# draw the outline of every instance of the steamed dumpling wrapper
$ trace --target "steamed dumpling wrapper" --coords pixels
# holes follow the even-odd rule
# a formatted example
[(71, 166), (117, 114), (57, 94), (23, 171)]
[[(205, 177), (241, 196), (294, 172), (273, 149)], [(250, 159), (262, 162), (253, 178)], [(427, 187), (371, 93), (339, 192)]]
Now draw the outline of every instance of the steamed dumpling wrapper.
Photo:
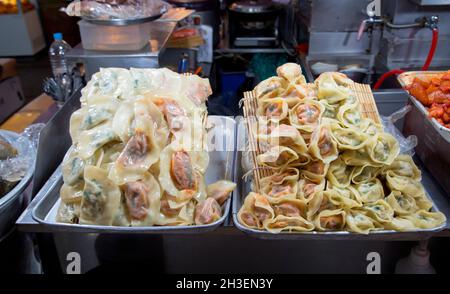
[(122, 142), (127, 142), (134, 133), (135, 123), (135, 114), (134, 103), (131, 101), (123, 101), (120, 105), (112, 120), (112, 127), (115, 132)]
[(299, 179), (299, 170), (296, 168), (286, 168), (286, 169), (278, 171), (267, 177), (262, 178), (259, 182), (263, 185), (266, 183), (278, 184), (282, 184), (287, 181), (298, 181)]
[(295, 127), (300, 130), (307, 132), (313, 132), (317, 127), (321, 121), (321, 118), (324, 111), (324, 106), (317, 101), (309, 99), (305, 99), (300, 102), (293, 107), (289, 112), (289, 118), (291, 125)]
[(336, 192), (330, 194), (329, 198), (331, 202), (337, 206), (348, 209), (351, 209), (363, 206), (363, 202), (359, 193), (354, 187), (350, 186), (343, 188), (333, 186), (329, 185), (326, 189)]
[(184, 226), (191, 225), (195, 223), (194, 216), (196, 203), (193, 199), (185, 204), (173, 210), (177, 212), (172, 216), (162, 213), (163, 209), (166, 213), (165, 205), (169, 205), (161, 201), (161, 213), (160, 213), (157, 225), (170, 226)]
[(265, 121), (278, 123), (282, 121), (288, 117), (289, 106), (286, 100), (282, 98), (273, 98), (269, 99), (260, 99), (256, 113), (261, 121)]
[(260, 165), (269, 167), (282, 170), (286, 167), (291, 163), (298, 159), (299, 159), (299, 155), (295, 151), (290, 148), (283, 146), (275, 146), (272, 147), (264, 153), (257, 156), (257, 161)]
[(364, 211), (360, 210), (349, 210), (346, 214), (346, 229), (351, 232), (363, 234), (368, 234), (370, 231), (379, 229), (376, 225), (373, 219), (366, 215)]
[(393, 136), (387, 133), (380, 133), (372, 137), (368, 140), (365, 147), (369, 155), (373, 162), (385, 165), (390, 165), (395, 159), (398, 155), (400, 151), (399, 143)]
[(383, 186), (380, 180), (376, 178), (374, 178), (374, 179), (368, 182), (363, 182), (359, 184), (354, 185), (354, 187), (358, 192), (360, 196), (363, 203), (371, 203), (384, 198), (384, 191)]
[(260, 144), (265, 143), (269, 146), (275, 147), (278, 146), (285, 146), (290, 148), (296, 152), (302, 154), (306, 153), (308, 148), (303, 138), (295, 127), (288, 125), (282, 124), (277, 127), (273, 128), (269, 135), (259, 135), (258, 138)]
[(301, 178), (298, 183), (298, 187), (297, 198), (307, 203), (308, 203), (313, 199), (315, 194), (319, 192), (324, 190), (326, 181), (325, 178), (324, 178), (320, 180), (316, 180), (314, 181), (307, 178)]
[(81, 203), (80, 224), (100, 225), (104, 225), (108, 226), (112, 225), (114, 218), (119, 208), (121, 193), (119, 187), (107, 177), (107, 173), (105, 170), (92, 166), (86, 166), (84, 173), (85, 187), (84, 185), (83, 196)]
[(378, 201), (366, 204), (364, 205), (362, 209), (366, 211), (368, 216), (372, 217), (376, 222), (384, 223), (388, 223), (391, 222), (394, 216), (394, 210), (383, 200), (376, 200)]
[(298, 157), (298, 158), (289, 163), (289, 166), (292, 167), (302, 169), (309, 164), (312, 160), (311, 156), (307, 153), (297, 153)]
[(274, 211), (270, 204), (268, 200), (264, 195), (253, 192), (250, 192), (245, 199), (243, 205), (238, 213), (238, 219), (241, 224), (249, 228), (262, 229), (264, 228), (264, 224), (269, 220), (273, 219), (275, 215)]
[(109, 176), (113, 181), (120, 185), (126, 183), (143, 179), (145, 172), (149, 170), (152, 165), (157, 162), (161, 151), (159, 146), (154, 137), (155, 132), (151, 118), (138, 116), (136, 120), (136, 126), (132, 135), (117, 159), (114, 163), (110, 171)]
[(389, 189), (399, 191), (406, 195), (416, 198), (425, 197), (426, 193), (421, 183), (411, 178), (399, 176), (397, 176), (391, 171), (386, 172), (386, 179), (387, 185)]
[(424, 196), (414, 198), (415, 201), (418, 208), (421, 210), (429, 211), (433, 207), (433, 203), (425, 196), (427, 195), (422, 195)]
[(214, 198), (206, 198), (208, 199), (202, 201), (196, 205), (195, 211), (195, 215), (194, 220), (195, 220), (195, 224), (200, 225), (210, 224), (220, 219), (222, 214), (221, 213), (221, 208), (220, 206)]
[[(293, 63), (285, 63), (277, 68), (276, 72), (278, 76), (284, 79), (289, 82), (292, 82), (303, 76), (302, 74), (302, 70), (299, 64)], [(306, 82), (307, 81), (303, 82), (306, 83)]]
[(340, 106), (339, 104), (332, 104), (334, 105), (329, 104), (326, 100), (319, 100), (321, 101), (317, 101), (322, 105), (324, 111), (323, 112), (322, 117), (325, 118), (332, 120), (336, 120), (337, 122), (337, 114), (339, 110)]
[(335, 73), (327, 72), (321, 74), (315, 81), (315, 83), (318, 88), (318, 100), (326, 100), (330, 105), (334, 104), (339, 103), (346, 100), (349, 96), (353, 95), (350, 86), (353, 82), (352, 80), (348, 79), (346, 75), (339, 73)]
[(158, 107), (164, 118), (167, 126), (171, 133), (176, 136), (180, 132), (189, 127), (190, 121), (184, 109), (174, 100), (170, 98), (164, 97), (153, 97), (152, 100), (154, 104)]
[(151, 226), (158, 222), (158, 220), (160, 209), (160, 186), (153, 176), (149, 173), (145, 173), (143, 179), (138, 181), (125, 183), (122, 188), (124, 193), (124, 197), (126, 201), (126, 209), (131, 221), (131, 226)]
[(282, 215), (288, 217), (300, 217), (305, 218), (306, 216), (307, 204), (306, 202), (298, 199), (275, 199), (273, 200), (269, 199), (273, 208), (276, 217), (277, 216)]
[(347, 128), (354, 128), (360, 131), (366, 130), (369, 124), (369, 120), (362, 117), (362, 112), (359, 104), (345, 104), (339, 108), (338, 112), (336, 116), (337, 121)]
[(219, 205), (223, 205), (226, 202), (230, 195), (236, 187), (236, 184), (230, 181), (224, 180), (220, 180), (216, 182), (211, 184), (206, 187), (207, 195), (208, 198), (212, 198), (216, 200)]
[(381, 168), (372, 166), (370, 165), (366, 165), (362, 166), (356, 166), (353, 171), (352, 176), (352, 183), (357, 184), (361, 184), (365, 182), (369, 182), (376, 178), (381, 171)]
[(339, 123), (335, 122), (336, 123), (331, 123), (331, 129), (334, 140), (336, 141), (340, 150), (344, 149), (357, 150), (363, 148), (369, 138), (369, 136), (360, 131), (356, 129), (342, 127)]
[(289, 84), (285, 91), (280, 94), (280, 97), (287, 99), (290, 99), (288, 103), (291, 108), (297, 103), (302, 100), (317, 100), (317, 87), (313, 84), (309, 84), (305, 83), (305, 79), (303, 75)]
[(182, 76), (166, 68), (154, 69), (138, 69), (132, 68), (131, 71), (134, 78), (136, 88), (137, 88), (140, 94), (146, 94), (150, 93), (157, 96), (161, 95), (169, 97), (177, 101), (180, 106), (189, 113), (196, 110), (205, 111), (206, 109), (205, 102), (212, 92), (208, 79), (203, 79), (196, 75), (188, 76)]
[(367, 166), (380, 167), (384, 165), (373, 161), (366, 150), (367, 149), (361, 149), (359, 150), (346, 150), (340, 154), (340, 156), (344, 162), (348, 165), (357, 166)]
[(104, 145), (110, 142), (117, 140), (118, 138), (116, 134), (113, 130), (110, 123), (105, 123), (89, 130), (83, 131), (79, 134), (78, 141), (78, 153), (81, 159), (87, 159), (95, 154), (94, 153)]
[(119, 68), (100, 68), (100, 71), (94, 74), (86, 86), (81, 90), (82, 96), (80, 100), (82, 104), (92, 104), (92, 100), (94, 100), (98, 97), (102, 97), (124, 99), (129, 99), (135, 95), (133, 78), (127, 69)]
[(345, 226), (346, 218), (346, 212), (340, 209), (336, 209), (338, 210), (324, 210), (320, 212), (319, 213), (315, 218), (314, 220), (315, 228), (320, 231), (339, 230), (343, 230)]
[(204, 135), (205, 121), (205, 113), (197, 109), (193, 111), (188, 115), (178, 102), (170, 98), (165, 98), (157, 96), (153, 98), (154, 103), (158, 106), (163, 114), (169, 129), (172, 134), (171, 141), (177, 141), (184, 146), (184, 147), (193, 151), (203, 151), (206, 149), (205, 144), (206, 136)]
[(81, 208), (81, 201), (77, 202), (67, 203), (63, 201), (61, 201), (60, 205), (59, 205), (56, 217), (57, 222), (73, 224), (78, 224), (79, 222), (80, 215), (81, 211), (80, 206)]
[(160, 168), (159, 181), (162, 189), (171, 195), (175, 196), (179, 202), (186, 202), (193, 198), (200, 201), (206, 198), (206, 187), (204, 187), (204, 179), (200, 171), (205, 171), (208, 164), (208, 158), (203, 158), (202, 155), (195, 151), (185, 151), (182, 146), (172, 143), (165, 148), (161, 153), (160, 158)]
[(340, 208), (340, 207), (334, 204), (331, 200), (332, 196), (337, 193), (336, 191), (328, 190), (324, 191), (320, 191), (314, 194), (313, 198), (311, 200), (308, 204), (307, 217), (308, 220), (313, 220), (315, 215), (320, 212), (324, 210), (335, 210)]
[(254, 89), (257, 99), (262, 99), (279, 97), (280, 95), (288, 85), (288, 81), (280, 77), (271, 77), (259, 83)]
[(114, 104), (115, 106), (107, 105), (100, 107), (95, 107), (93, 106), (80, 108), (71, 115), (70, 122), (70, 132), (73, 144), (74, 143), (78, 142), (80, 133), (83, 131), (89, 130), (107, 121), (112, 119), (114, 110), (115, 111), (118, 105)]
[(402, 232), (403, 231), (408, 231), (417, 230), (417, 229), (411, 220), (408, 219), (403, 216), (397, 216), (399, 217), (394, 217), (390, 222), (386, 223), (383, 224), (386, 229), (390, 229)]
[(319, 160), (315, 160), (317, 161), (310, 161), (307, 165), (303, 166), (300, 172), (301, 176), (307, 179), (317, 182), (319, 182), (323, 179), (324, 179), (327, 173), (329, 168), (329, 164), (325, 164), (325, 163)]
[(116, 161), (119, 157), (126, 145), (124, 143), (118, 142), (113, 142), (106, 145), (101, 149), (102, 153), (100, 157), (99, 155), (99, 160), (95, 161), (99, 167), (108, 171), (109, 172)]
[(343, 188), (347, 187), (350, 185), (351, 179), (353, 172), (354, 168), (355, 167), (346, 165), (339, 156), (336, 160), (331, 163), (327, 173), (327, 178), (330, 183), (334, 186), (340, 187)]
[(398, 176), (411, 178), (416, 181), (421, 181), (421, 172), (413, 161), (411, 156), (406, 154), (400, 154), (396, 158), (391, 165), (383, 168), (382, 173), (385, 174), (390, 170), (391, 175), (395, 175)]
[(263, 178), (260, 182), (260, 188), (261, 192), (265, 194), (270, 200), (283, 199), (295, 199), (297, 194), (298, 188), (298, 181), (293, 179), (286, 179), (280, 183), (277, 184), (267, 180), (269, 178)]
[(392, 208), (395, 211), (396, 215), (404, 215), (411, 214), (417, 211), (419, 209), (418, 208), (414, 199), (415, 198), (409, 197), (411, 196), (404, 195), (400, 192), (396, 191), (392, 191), (390, 195), (386, 197), (386, 201)]
[(164, 112), (161, 112), (158, 108), (152, 101), (151, 97), (145, 97), (136, 100), (134, 104), (134, 111), (136, 118), (142, 117), (146, 121), (153, 124), (154, 136), (155, 139), (161, 150), (167, 145), (169, 136), (169, 127), (163, 115)]
[(264, 228), (268, 231), (272, 233), (279, 233), (283, 231), (288, 232), (305, 232), (314, 230), (314, 225), (310, 222), (303, 218), (299, 216), (294, 217), (290, 217), (282, 215), (279, 215), (274, 218), (266, 220), (264, 223)]
[(377, 134), (377, 133), (384, 132), (384, 129), (382, 125), (375, 123), (372, 119), (366, 118), (364, 118), (362, 119), (367, 121), (362, 123), (362, 125), (366, 128), (362, 131), (366, 134), (371, 137)]
[(83, 196), (84, 182), (84, 180), (79, 182), (76, 185), (72, 186), (64, 183), (61, 187), (60, 191), (60, 195), (61, 201), (67, 204), (68, 203), (79, 203), (80, 205)]
[(325, 163), (329, 163), (336, 159), (339, 154), (336, 141), (332, 137), (330, 127), (329, 125), (322, 124), (313, 132), (309, 146), (309, 151), (315, 158), (324, 162)]
[(404, 218), (409, 220), (413, 223), (415, 227), (422, 229), (430, 229), (435, 228), (445, 223), (446, 222), (446, 218), (444, 214), (440, 212), (428, 212), (423, 210), (419, 210), (413, 214), (404, 216)]
[(78, 154), (76, 148), (71, 148), (68, 153), (64, 158), (62, 164), (62, 172), (64, 183), (68, 185), (75, 185), (78, 181), (83, 181), (83, 177), (85, 162)]

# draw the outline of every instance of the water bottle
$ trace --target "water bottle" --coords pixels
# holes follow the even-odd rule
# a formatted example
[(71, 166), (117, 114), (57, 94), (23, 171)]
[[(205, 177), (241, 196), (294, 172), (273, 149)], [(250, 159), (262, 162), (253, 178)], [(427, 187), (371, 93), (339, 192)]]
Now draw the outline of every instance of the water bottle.
[(49, 54), (53, 75), (56, 78), (60, 77), (68, 73), (72, 70), (65, 60), (65, 55), (72, 47), (66, 42), (63, 39), (62, 33), (54, 33), (54, 41), (51, 45), (49, 49)]

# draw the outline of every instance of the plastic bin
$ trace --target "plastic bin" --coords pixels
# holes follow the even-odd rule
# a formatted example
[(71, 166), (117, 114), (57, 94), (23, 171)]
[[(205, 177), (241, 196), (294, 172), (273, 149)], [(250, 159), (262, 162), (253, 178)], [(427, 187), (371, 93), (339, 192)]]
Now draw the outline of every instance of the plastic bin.
[(89, 50), (114, 51), (133, 51), (142, 49), (150, 40), (150, 27), (149, 23), (145, 23), (123, 26), (110, 26), (93, 24), (83, 20), (78, 22), (83, 48)]

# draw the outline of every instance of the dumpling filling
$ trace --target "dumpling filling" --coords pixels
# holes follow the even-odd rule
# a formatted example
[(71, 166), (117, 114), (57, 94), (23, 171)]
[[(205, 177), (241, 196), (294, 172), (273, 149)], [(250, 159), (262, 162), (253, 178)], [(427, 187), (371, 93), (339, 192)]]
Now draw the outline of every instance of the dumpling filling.
[(145, 133), (141, 130), (137, 129), (126, 145), (123, 151), (119, 156), (118, 160), (122, 165), (126, 167), (140, 165), (144, 160), (146, 155), (149, 151), (149, 141)]
[(149, 189), (142, 181), (138, 181), (134, 182), (126, 183), (124, 194), (129, 214), (132, 219), (142, 220), (146, 218), (147, 214), (147, 210), (149, 207), (148, 197)]
[(196, 190), (196, 180), (194, 171), (189, 154), (185, 151), (177, 151), (172, 154), (170, 170), (170, 174), (172, 179), (175, 186), (178, 190)]

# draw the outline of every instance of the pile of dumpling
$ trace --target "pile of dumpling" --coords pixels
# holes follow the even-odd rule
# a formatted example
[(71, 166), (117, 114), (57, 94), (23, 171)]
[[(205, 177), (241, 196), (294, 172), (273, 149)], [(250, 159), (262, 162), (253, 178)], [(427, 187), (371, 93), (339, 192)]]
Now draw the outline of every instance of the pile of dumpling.
[(403, 231), (436, 228), (445, 222), (445, 216), (439, 212), (430, 212), (432, 206), (421, 183), (421, 173), (409, 155), (399, 154), (399, 144), (393, 136), (383, 131), (383, 127), (362, 116), (359, 104), (351, 87), (352, 81), (341, 73), (325, 73), (319, 76), (314, 83), (307, 83), (298, 64), (289, 63), (277, 68), (277, 76), (263, 81), (254, 89), (257, 100), (257, 126), (253, 131), (262, 153), (256, 157), (258, 168), (271, 170), (270, 175), (261, 179), (259, 193), (251, 192), (246, 197), (238, 215), (239, 222), (246, 227), (277, 233), (284, 231), (347, 231), (366, 234), (372, 231), (385, 229)]
[(73, 144), (63, 160), (62, 169), (64, 183), (60, 191), (61, 200), (57, 216), (57, 222), (112, 226), (199, 225), (213, 223), (222, 216), (222, 206), (225, 202), (235, 187), (234, 183), (223, 180), (205, 186), (205, 173), (210, 158), (205, 148), (205, 133), (206, 101), (211, 92), (209, 81), (196, 76), (182, 76), (167, 69), (134, 69), (106, 68), (96, 73), (82, 91), (81, 108), (72, 114), (70, 121), (70, 133)]

